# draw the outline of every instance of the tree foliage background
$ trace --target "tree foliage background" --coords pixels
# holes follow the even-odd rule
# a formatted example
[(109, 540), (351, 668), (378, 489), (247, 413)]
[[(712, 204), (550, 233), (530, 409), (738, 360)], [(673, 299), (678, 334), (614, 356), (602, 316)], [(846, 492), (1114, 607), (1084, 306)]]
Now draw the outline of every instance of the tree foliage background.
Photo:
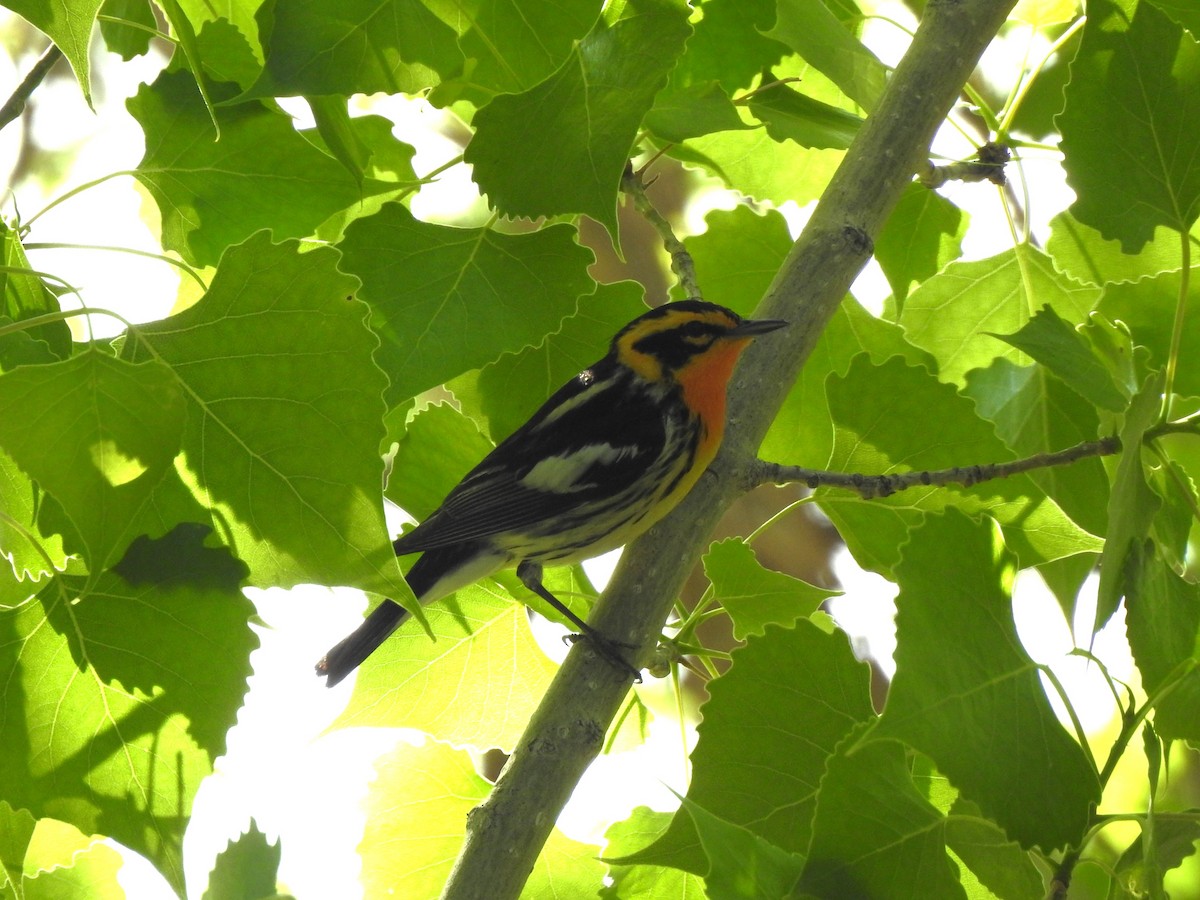
[[(24, 74), (50, 39), (90, 104), (100, 102), (106, 72), (148, 53), (170, 59), (125, 105), (146, 146), (131, 172), (166, 257), (184, 272), (177, 297), (142, 297), (153, 313), (94, 338), (90, 324), (109, 316), (59, 273), (37, 234), (42, 211), (68, 212), (96, 183), (57, 185), (55, 154), (29, 145), (5, 202), (0, 327), (0, 725), (0, 892), (17, 897), (122, 896), (117, 873), (140, 855), (180, 894), (194, 800), (228, 747), (263, 635), (244, 589), (328, 585), (411, 599), (391, 552), (382, 494), (416, 519), (560, 383), (603, 354), (610, 334), (645, 307), (640, 284), (597, 279), (593, 250), (635, 252), (618, 193), (627, 159), (717, 183), (740, 199), (687, 241), (706, 298), (750, 314), (792, 245), (784, 209), (815, 201), (889, 81), (890, 68), (859, 40), (868, 20), (910, 11), (845, 0), (557, 0), (194, 3), (189, 0), (6, 0), (34, 28), (9, 46)], [(710, 680), (682, 807), (673, 814), (641, 808), (609, 827), (603, 848), (555, 833), (525, 888), (529, 897), (1048, 897), (1068, 874), (1076, 897), (1198, 897), (1195, 742), (1200, 741), (1200, 603), (1195, 564), (1200, 392), (1191, 235), (1200, 207), (1200, 14), (1189, 0), (1088, 0), (1021, 0), (1002, 36), (1027, 51), (966, 84), (953, 124), (975, 144), (994, 139), (1019, 156), (1001, 196), (1012, 240), (998, 254), (964, 258), (978, 224), (938, 191), (914, 182), (874, 244), (890, 295), (877, 314), (847, 296), (761, 446), (763, 459), (837, 472), (894, 473), (1002, 462), (1080, 446), (1079, 459), (965, 487), (924, 486), (872, 500), (824, 486), (812, 496), (860, 565), (897, 585), (895, 674), (881, 710), (872, 702), (870, 670), (821, 606), (829, 593), (763, 566), (743, 539), (715, 542), (703, 559), (708, 588), (669, 631)], [(365, 664), (336, 723), (330, 764), (348, 766), (379, 745), (369, 728), (411, 728), (428, 736), (375, 755), (358, 871), (341, 872), (346, 894), (436, 897), (456, 855), (467, 811), (488, 793), (468, 751), (511, 750), (555, 669), (532, 637), (515, 579), (501, 576), (428, 610)], [(1084, 595), (1097, 599), (1077, 649), (1108, 682), (1120, 713), (1108, 727), (1087, 734), (1070, 693), (1022, 644), (1011, 615), (1014, 577), (1035, 569), (1070, 620)], [(273, 896), (281, 848), (252, 827), (218, 857), (210, 882), (187, 885), (193, 897)], [(376, 94), (421, 96), (445, 114), (462, 156), (417, 174), (412, 143)], [(463, 162), (493, 211), (436, 221), (417, 201)], [(1022, 167), (1048, 169), (1058, 159), (1076, 200), (1059, 211), (1023, 189)], [(614, 755), (648, 739), (652, 704), (638, 687), (607, 743)], [(1092, 651), (1095, 632), (1111, 621), (1126, 636), (1136, 667), (1125, 684)], [(726, 668), (700, 644), (698, 624), (724, 614), (739, 641)], [(553, 587), (585, 613), (594, 591), (582, 570), (552, 572)], [(312, 127), (298, 127), (276, 98), (302, 98)], [(21, 202), (40, 182), (56, 194), (44, 211)], [(105, 221), (94, 220), (92, 245), (109, 243)]]

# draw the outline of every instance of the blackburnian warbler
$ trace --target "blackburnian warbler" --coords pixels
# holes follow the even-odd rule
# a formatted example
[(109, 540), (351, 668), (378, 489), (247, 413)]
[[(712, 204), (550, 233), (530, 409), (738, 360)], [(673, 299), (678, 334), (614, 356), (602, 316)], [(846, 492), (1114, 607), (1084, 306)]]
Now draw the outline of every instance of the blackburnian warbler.
[[(724, 431), (726, 386), (738, 356), (753, 338), (784, 326), (781, 320), (745, 320), (726, 308), (701, 301), (688, 300), (663, 305), (635, 319), (614, 336), (608, 354), (565, 384), (519, 429), (503, 441), (450, 492), (438, 509), (419, 525), (393, 542), (396, 555), (424, 552), (405, 577), (421, 604), (432, 602), (513, 564), (521, 581), (572, 621), (607, 659), (638, 675), (608, 643), (542, 585), (542, 566), (574, 563), (622, 546), (658, 521), (686, 495), (717, 453)], [(329, 650), (315, 668), (333, 687), (360, 664), (404, 621), (408, 613), (392, 600), (384, 600), (353, 633)]]

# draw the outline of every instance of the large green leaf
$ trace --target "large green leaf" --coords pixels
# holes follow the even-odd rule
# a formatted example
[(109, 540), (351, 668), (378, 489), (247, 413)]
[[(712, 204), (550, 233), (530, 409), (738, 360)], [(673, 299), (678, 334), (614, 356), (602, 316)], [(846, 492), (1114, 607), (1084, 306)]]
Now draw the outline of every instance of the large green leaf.
[(1124, 411), (1130, 398), (1121, 388), (1090, 342), (1058, 316), (1051, 307), (1043, 307), (1019, 330), (1011, 334), (995, 335), (1025, 353), (1052, 372), (1082, 397), (1101, 409), (1116, 412)]
[(1070, 210), (1080, 222), (1096, 227), (1105, 238), (1118, 239), (1126, 253), (1138, 252), (1161, 224), (1186, 233), (1200, 214), (1200, 164), (1194, 151), (1200, 140), (1200, 44), (1152, 3), (1133, 0), (1090, 0), (1081, 46), (1071, 65), (1071, 80), (1065, 92), (1066, 107), (1059, 119), (1068, 182), (1079, 197)]
[(0, 377), (0, 445), (22, 470), (57, 501), (56, 509), (43, 512), (44, 527), (62, 533), (67, 551), (82, 554), (90, 570), (97, 573), (113, 564), (136, 534), (130, 525), (178, 453), (184, 428), (185, 398), (170, 369), (155, 360), (136, 366), (91, 349), (59, 364), (20, 367)]
[(690, 816), (709, 864), (705, 877), (706, 890), (711, 900), (766, 900), (786, 896), (797, 881), (804, 866), (804, 854), (786, 851), (770, 843), (747, 828), (714, 815), (686, 797), (682, 799), (682, 808)]
[[(1131, 283), (1111, 285), (1106, 290), (1097, 310), (1111, 320), (1121, 322), (1130, 330), (1134, 343), (1150, 350), (1150, 364), (1156, 367), (1165, 367), (1171, 354), (1173, 341), (1173, 322), (1177, 306), (1182, 303), (1189, 312), (1200, 307), (1200, 268), (1193, 268), (1184, 283), (1184, 273), (1180, 271), (1163, 273)], [(1173, 392), (1185, 396), (1200, 397), (1200, 329), (1185, 326), (1181, 334)]]
[(887, 68), (858, 39), (821, 0), (779, 0), (777, 22), (767, 35), (788, 45), (841, 88), (843, 92), (868, 111), (874, 107), (887, 82)]
[(1107, 240), (1095, 229), (1078, 221), (1069, 211), (1062, 211), (1050, 221), (1051, 232), (1046, 248), (1056, 267), (1071, 279), (1102, 287), (1109, 282), (1128, 282), (1182, 267), (1179, 234), (1164, 226), (1157, 227), (1151, 240), (1136, 254), (1123, 253), (1118, 239)]
[(195, 791), (221, 753), (246, 689), (250, 652), (258, 643), (248, 623), (253, 610), (238, 589), (246, 568), (224, 551), (203, 546), (207, 528), (182, 526), (157, 542), (139, 538), (115, 572), (107, 572), (85, 585), (82, 579), (62, 577), (46, 585), (36, 602), (0, 612), (0, 677), (8, 687), (0, 703), (0, 794), (39, 815), (54, 813), (86, 832), (101, 830), (152, 859), (177, 887), (182, 883), (180, 849)]
[[(942, 469), (1005, 461), (1014, 455), (996, 436), (992, 426), (978, 416), (973, 404), (922, 368), (907, 365), (897, 357), (875, 366), (865, 354), (855, 357), (845, 376), (832, 376), (827, 383), (829, 406), (835, 426), (835, 444), (829, 467), (835, 471), (868, 474)], [(909, 530), (919, 525), (927, 514), (953, 505), (972, 515), (987, 514), (998, 520), (1024, 567), (1079, 553), (1099, 551), (1103, 542), (1078, 526), (1025, 475), (982, 482), (970, 488), (918, 486), (884, 497), (866, 501), (846, 491), (823, 488), (819, 495), (822, 508), (831, 516), (861, 565), (882, 572), (890, 572), (898, 560)], [(922, 420), (930, 409), (938, 409), (937, 429), (912, 428), (913, 422)]]
[(458, 5), (465, 21), (457, 25), (460, 31), (459, 46), (466, 63), (464, 74), (442, 85), (431, 94), (431, 101), (438, 105), (461, 94), (481, 106), (498, 93), (520, 93), (532, 88), (556, 70), (571, 53), (574, 43), (586, 35), (598, 19), (602, 4), (599, 0), (496, 0), (471, 7), (465, 4)]
[[(363, 861), (361, 881), (366, 896), (436, 897), (444, 885), (461, 844), (467, 816), (487, 795), (492, 786), (476, 773), (469, 754), (429, 740), (421, 746), (402, 744), (376, 761), (376, 776), (366, 802), (367, 826), (358, 849)], [(546, 844), (520, 896), (525, 900), (595, 896), (606, 871), (596, 857), (598, 848), (573, 841), (555, 829)]]
[(437, 17), (422, 0), (346, 0), (333, 4), (319, 0), (268, 0), (256, 14), (265, 54), (265, 65), (257, 82), (239, 99), (284, 96), (371, 93), (418, 93), (438, 83), (438, 73), (449, 73), (462, 65), (462, 55), (457, 46), (455, 29)]
[[(613, 336), (623, 326), (646, 311), (643, 287), (634, 281), (598, 285), (594, 294), (580, 296), (578, 313), (564, 319), (560, 330), (547, 336), (541, 344), (502, 356), (482, 369), (474, 380), (479, 415), (487, 420), (489, 432), (497, 442), (518, 429), (550, 395), (571, 378), (606, 355)], [(465, 410), (474, 415), (456, 380), (453, 387)]]
[(943, 516), (930, 517), (912, 533), (896, 571), (898, 583), (896, 673), (882, 718), (869, 737), (900, 739), (932, 758), (941, 772), (1023, 847), (1040, 846), (1046, 850), (1078, 843), (1088, 825), (1091, 807), (1100, 800), (1097, 772), (1056, 719), (1040, 683), (1038, 668), (1021, 647), (1012, 618), (1010, 591), (1016, 563), (993, 522), (974, 523), (956, 510), (948, 510)]
[(676, 70), (672, 75), (672, 82), (680, 86), (697, 85), (714, 82), (729, 93), (748, 86), (761, 72), (773, 66), (789, 51), (785, 44), (767, 37), (763, 33), (773, 25), (776, 15), (776, 3), (772, 0), (707, 0), (703, 4), (703, 17), (697, 22)]
[(967, 224), (967, 215), (935, 191), (914, 183), (908, 186), (875, 241), (875, 255), (892, 289), (894, 301), (898, 309), (902, 309), (911, 288), (932, 276), (960, 254), (962, 240)]
[[(1095, 408), (1039, 365), (1017, 366), (1007, 359), (997, 359), (990, 367), (969, 372), (964, 394), (974, 400), (977, 413), (995, 426), (997, 435), (1019, 457), (1068, 448), (1097, 438), (1100, 433), (1100, 417)], [(1092, 534), (1103, 535), (1107, 529), (1107, 477), (1101, 459), (1093, 457), (1082, 459), (1068, 466), (1052, 466), (1030, 472), (1029, 477), (1077, 523)]]
[(90, 75), (89, 46), (92, 29), (103, 0), (8, 0), (3, 4), (23, 17), (49, 37), (64, 55), (74, 71), (87, 102), (91, 106), (92, 99)]
[[(600, 893), (602, 900), (626, 900), (637, 897), (667, 896), (677, 900), (710, 900), (700, 876), (677, 868), (655, 865), (623, 865), (610, 862), (609, 874), (612, 883)], [(607, 844), (603, 855), (606, 860), (618, 859), (633, 853), (645, 846), (668, 827), (673, 813), (655, 811), (645, 807), (637, 807), (625, 821), (613, 824), (605, 834)]]
[(1151, 542), (1132, 550), (1127, 571), (1126, 595), (1129, 642), (1146, 691), (1152, 695), (1180, 676), (1176, 669), (1190, 663), (1193, 667), (1156, 706), (1154, 712), (1154, 729), (1166, 740), (1180, 739), (1200, 744), (1200, 592), (1195, 584), (1181, 578), (1155, 553)]
[(205, 296), (193, 307), (162, 322), (140, 327), (125, 345), (132, 358), (152, 356), (169, 366), (188, 403), (183, 449), (186, 466), (238, 556), (249, 564), (255, 585), (288, 586), (304, 582), (398, 591), (408, 597), (391, 551), (380, 498), (383, 468), (378, 452), (382, 437), (384, 375), (371, 359), (378, 342), (365, 325), (366, 308), (352, 298), (357, 280), (336, 270), (337, 252), (323, 247), (303, 254), (297, 242), (275, 244), (263, 233), (226, 252)]
[[(60, 311), (59, 300), (44, 278), (34, 273), (17, 232), (0, 221), (0, 324), (4, 324), (4, 318), (16, 322)], [(0, 340), (0, 371), (22, 362), (46, 362), (53, 358), (63, 359), (70, 354), (72, 346), (70, 329), (65, 321), (56, 321), (23, 330)], [(12, 342), (18, 338), (29, 340), (37, 345), (16, 350)]]
[(617, 233), (616, 204), (620, 180), (642, 120), (674, 64), (690, 31), (687, 6), (680, 0), (631, 0), (614, 8), (617, 18), (602, 17), (553, 74), (524, 93), (499, 95), (475, 116), (476, 133), (466, 150), (464, 159), (474, 167), (474, 177), (495, 208), (506, 216), (532, 218), (582, 212), (604, 225), (615, 239)]
[(361, 297), (371, 305), (371, 326), (382, 342), (378, 357), (390, 380), (387, 396), (392, 404), (494, 360), (502, 353), (536, 345), (576, 309), (576, 298), (591, 291), (594, 285), (587, 273), (592, 254), (574, 242), (574, 229), (560, 225), (525, 234), (507, 235), (485, 228), (456, 228), (417, 221), (405, 207), (392, 202), (375, 215), (351, 223), (340, 246), (344, 255), (341, 268), (362, 278)]
[(153, 196), (162, 216), (163, 245), (180, 253), (189, 262), (204, 265), (216, 263), (225, 248), (269, 227), (277, 239), (308, 236), (329, 216), (360, 201), (363, 195), (393, 187), (366, 182), (361, 190), (353, 177), (333, 157), (326, 155), (297, 133), (287, 115), (254, 102), (218, 109), (222, 137), (216, 142), (212, 122), (188, 71), (165, 72), (151, 85), (143, 85), (127, 105), (146, 133), (146, 151), (136, 174)]
[(1147, 378), (1146, 383), (1134, 398), (1122, 424), (1119, 435), (1123, 449), (1112, 477), (1108, 513), (1110, 527), (1102, 554), (1094, 626), (1096, 631), (1115, 613), (1126, 590), (1131, 554), (1140, 554), (1162, 501), (1147, 484), (1142, 444), (1146, 430), (1158, 419), (1161, 407), (1162, 376), (1155, 374)]
[(1023, 353), (989, 335), (1013, 333), (1025, 325), (1041, 306), (1051, 306), (1067, 323), (1080, 324), (1101, 297), (1098, 288), (1076, 285), (1055, 271), (1050, 259), (1038, 250), (1024, 244), (986, 260), (952, 263), (912, 292), (906, 300), (898, 319), (909, 341), (931, 353), (937, 360), (941, 379), (961, 386), (969, 369), (989, 366), (995, 358), (1005, 358), (1019, 365), (1029, 362)]
[[(808, 845), (819, 786), (829, 754), (857, 723), (873, 718), (867, 668), (856, 660), (843, 633), (826, 634), (810, 621), (802, 620), (789, 630), (772, 625), (734, 653), (730, 672), (711, 683), (698, 744), (692, 754), (693, 778), (687, 796), (712, 814), (747, 829), (787, 852), (804, 853)], [(667, 864), (701, 874), (708, 869), (690, 816), (679, 811), (666, 832), (646, 849), (623, 858), (617, 862)]]
[(703, 558), (705, 573), (712, 585), (714, 598), (728, 613), (733, 623), (735, 638), (743, 640), (750, 634), (762, 635), (768, 625), (777, 624), (791, 626), (798, 618), (810, 616), (830, 597), (837, 596), (839, 592), (822, 589), (787, 574), (770, 570), (760, 564), (749, 545), (739, 539), (728, 539), (713, 544)]
[(945, 819), (915, 788), (902, 747), (889, 741), (848, 750), (852, 737), (831, 758), (820, 786), (807, 864), (799, 886), (806, 895), (830, 900), (885, 897), (891, 900), (922, 900), (934, 897), (950, 900), (967, 900), (945, 849)]
[(511, 752), (557, 669), (532, 638), (526, 608), (492, 582), (485, 580), (425, 609), (432, 638), (414, 620), (399, 628), (359, 669), (351, 702), (335, 723), (340, 727), (371, 726), (414, 728), (457, 746), (472, 746), (482, 751), (497, 747)]
[(14, 849), (19, 850), (7, 885), (0, 871), (0, 895), (28, 900), (124, 900), (127, 896), (118, 877), (118, 872), (124, 864), (121, 853), (99, 835), (89, 835), (68, 823), (52, 818), (33, 819), (25, 810), (13, 811), (5, 804), (0, 804), (0, 830), (7, 831), (11, 828), (19, 832), (20, 842)]

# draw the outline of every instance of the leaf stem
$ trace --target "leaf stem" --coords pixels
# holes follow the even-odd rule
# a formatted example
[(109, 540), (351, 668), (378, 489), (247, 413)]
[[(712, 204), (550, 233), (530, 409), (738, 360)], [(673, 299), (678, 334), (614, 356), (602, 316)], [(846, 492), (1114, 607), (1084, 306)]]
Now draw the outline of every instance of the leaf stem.
[(71, 189), (53, 200), (30, 218), (21, 224), (22, 233), (28, 232), (29, 229), (36, 220), (63, 202), (87, 190), (119, 176), (137, 176), (137, 170), (122, 170), (112, 172)]
[(162, 254), (132, 248), (113, 245), (82, 244), (58, 242), (30, 242), (23, 245), (26, 250), (67, 249), (106, 251), (123, 253), (161, 261), (180, 269), (193, 279), (202, 289), (207, 290), (207, 285), (193, 267), (182, 260)]
[(1169, 354), (1167, 362), (1164, 386), (1162, 419), (1167, 418), (1176, 376), (1185, 320), (1188, 294), (1190, 286), (1191, 244), (1187, 234), (1184, 230), (1181, 234), (1181, 260), (1180, 283)]

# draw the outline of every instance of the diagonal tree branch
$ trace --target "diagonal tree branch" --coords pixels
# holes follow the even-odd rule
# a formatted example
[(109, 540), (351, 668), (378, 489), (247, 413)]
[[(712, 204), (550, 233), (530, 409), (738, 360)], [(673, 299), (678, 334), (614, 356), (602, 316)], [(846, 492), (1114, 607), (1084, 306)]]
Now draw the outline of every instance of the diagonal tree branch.
[(56, 63), (63, 57), (62, 51), (55, 44), (51, 44), (0, 109), (0, 129), (21, 115), (33, 93)]
[[(627, 549), (610, 584), (593, 611), (590, 624), (604, 634), (636, 646), (635, 659), (646, 662), (679, 589), (719, 516), (743, 488), (738, 462), (752, 457), (791, 385), (849, 287), (872, 253), (872, 242), (903, 189), (921, 165), (935, 132), (1016, 0), (929, 0), (921, 26), (873, 114), (867, 119), (809, 222), (773, 282), (755, 315), (790, 320), (786, 336), (748, 349), (729, 389), (730, 427), (721, 452), (709, 472), (675, 511)], [(518, 896), (558, 816), (585, 770), (601, 749), (603, 738), (629, 688), (629, 677), (595, 656), (586, 641), (575, 644), (527, 727), (489, 798), (469, 815), (465, 842), (441, 896), (455, 900), (507, 900)]]

